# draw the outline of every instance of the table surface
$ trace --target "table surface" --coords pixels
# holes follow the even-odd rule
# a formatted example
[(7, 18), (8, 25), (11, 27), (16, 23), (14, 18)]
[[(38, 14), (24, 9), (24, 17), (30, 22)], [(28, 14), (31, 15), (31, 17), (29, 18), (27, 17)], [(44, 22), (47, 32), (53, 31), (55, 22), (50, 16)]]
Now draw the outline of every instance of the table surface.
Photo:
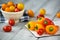
[[(51, 36), (51, 37), (44, 37), (44, 38), (40, 38), (38, 39), (32, 35), (30, 31), (28, 31), (28, 29), (26, 29), (25, 25), (27, 22), (23, 22), (16, 24), (15, 26), (13, 26), (13, 28), (11, 32), (5, 32), (2, 29), (4, 25), (7, 25), (7, 23), (0, 23), (0, 40), (60, 40), (60, 36)], [(39, 14), (39, 10), (40, 8), (45, 8), (47, 12), (46, 12), (46, 17), (48, 17), (48, 18), (52, 19), (58, 10), (60, 10), (60, 4), (59, 3), (60, 3), (60, 0), (40, 0), (40, 1), (39, 0), (32, 0), (32, 1), (31, 0), (27, 0), (25, 2), (23, 1), (25, 5), (25, 9), (32, 9), (35, 12), (35, 16)], [(59, 25), (60, 26), (60, 25), (59, 25), (60, 23), (59, 22), (60, 22), (60, 19), (56, 18), (54, 19), (54, 21), (56, 23), (56, 25)], [(15, 1), (16, 3), (18, 0)], [(13, 1), (14, 1), (14, 0)]]

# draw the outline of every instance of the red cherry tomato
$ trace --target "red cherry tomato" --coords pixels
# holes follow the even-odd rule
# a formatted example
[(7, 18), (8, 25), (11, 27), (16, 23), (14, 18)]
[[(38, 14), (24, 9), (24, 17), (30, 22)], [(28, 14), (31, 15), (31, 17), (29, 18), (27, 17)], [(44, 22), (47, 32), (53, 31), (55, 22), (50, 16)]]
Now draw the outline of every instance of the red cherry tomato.
[(49, 24), (54, 25), (54, 22), (48, 18), (44, 18), (50, 22)]
[(15, 25), (15, 23), (14, 19), (10, 19), (9, 22), (10, 25), (13, 26)]
[(43, 29), (39, 29), (38, 31), (37, 29), (37, 34), (41, 35), (45, 32), (44, 31)]
[(17, 8), (15, 8), (15, 12), (18, 12), (20, 10)]
[(44, 17), (44, 15), (40, 15), (40, 13), (37, 17), (37, 19), (41, 17)]
[(46, 28), (47, 25), (54, 25), (54, 22), (48, 18), (45, 18), (44, 22), (43, 20), (43, 24)]
[(8, 32), (10, 32), (12, 29), (13, 28), (9, 25), (3, 27), (3, 31)]

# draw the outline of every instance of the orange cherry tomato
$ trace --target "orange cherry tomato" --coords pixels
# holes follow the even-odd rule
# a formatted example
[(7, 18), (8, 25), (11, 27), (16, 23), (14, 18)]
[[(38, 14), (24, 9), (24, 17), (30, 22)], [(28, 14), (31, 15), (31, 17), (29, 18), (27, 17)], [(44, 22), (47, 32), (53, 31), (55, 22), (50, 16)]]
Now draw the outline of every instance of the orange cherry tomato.
[(44, 23), (42, 22), (46, 19), (44, 17), (40, 17), (39, 19), (38, 17), (37, 23), (42, 24)]
[(9, 6), (13, 6), (15, 4), (11, 1), (10, 1), (6, 4)]
[(10, 8), (8, 7), (6, 7), (5, 10), (6, 12), (10, 12)]
[(54, 25), (50, 25), (46, 26), (46, 33), (51, 34), (49, 35), (54, 35), (58, 30), (59, 27), (58, 27)]
[(2, 4), (2, 10), (6, 10), (5, 9), (7, 6), (7, 4)]
[(34, 13), (31, 9), (27, 11), (28, 13), (29, 18), (30, 17), (34, 17)]

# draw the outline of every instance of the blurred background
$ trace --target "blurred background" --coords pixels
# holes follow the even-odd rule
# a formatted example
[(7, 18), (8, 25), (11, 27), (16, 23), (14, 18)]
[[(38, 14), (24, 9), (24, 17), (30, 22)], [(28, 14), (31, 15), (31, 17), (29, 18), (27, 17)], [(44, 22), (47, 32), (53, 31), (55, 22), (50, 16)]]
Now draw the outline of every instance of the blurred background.
[(23, 2), (25, 5), (25, 9), (31, 9), (37, 14), (40, 8), (45, 8), (47, 12), (47, 13), (54, 14), (54, 12), (55, 12), (60, 9), (60, 0), (0, 0), (0, 5), (3, 3), (7, 3), (9, 1), (13, 1), (15, 3)]
[[(26, 10), (31, 9), (34, 11), (35, 15), (35, 16), (39, 14), (39, 10), (42, 8), (44, 8), (46, 10), (46, 14), (49, 14), (47, 15), (50, 19), (51, 18), (56, 14), (56, 12), (60, 10), (60, 0), (0, 0), (0, 7), (1, 5), (1, 4), (6, 3), (9, 1), (13, 1), (14, 3), (18, 3), (23, 2), (25, 6), (25, 9), (28, 9)], [(2, 15), (0, 11), (0, 13), (0, 18)], [(1, 17), (0, 19), (1, 21)], [(3, 18), (2, 19), (3, 21)]]

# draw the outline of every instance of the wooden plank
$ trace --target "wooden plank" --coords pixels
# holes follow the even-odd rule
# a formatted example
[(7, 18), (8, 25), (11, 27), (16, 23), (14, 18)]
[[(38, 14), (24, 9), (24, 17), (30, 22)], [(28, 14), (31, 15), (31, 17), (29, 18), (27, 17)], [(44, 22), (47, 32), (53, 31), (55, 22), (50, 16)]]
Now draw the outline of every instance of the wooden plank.
[[(16, 36), (11, 39), (12, 40), (36, 40), (36, 38), (25, 28), (20, 31), (19, 32)], [(25, 26), (24, 25), (24, 27), (25, 27)]]
[[(5, 24), (6, 26), (6, 23), (1, 23), (0, 26), (1, 24), (0, 31), (0, 39), (3, 40), (9, 40), (15, 36), (21, 29), (22, 28), (23, 28), (25, 23), (20, 23), (14, 26), (13, 27), (13, 28), (12, 32), (4, 32), (2, 29)], [(3, 25), (2, 26), (2, 24), (3, 24)]]

